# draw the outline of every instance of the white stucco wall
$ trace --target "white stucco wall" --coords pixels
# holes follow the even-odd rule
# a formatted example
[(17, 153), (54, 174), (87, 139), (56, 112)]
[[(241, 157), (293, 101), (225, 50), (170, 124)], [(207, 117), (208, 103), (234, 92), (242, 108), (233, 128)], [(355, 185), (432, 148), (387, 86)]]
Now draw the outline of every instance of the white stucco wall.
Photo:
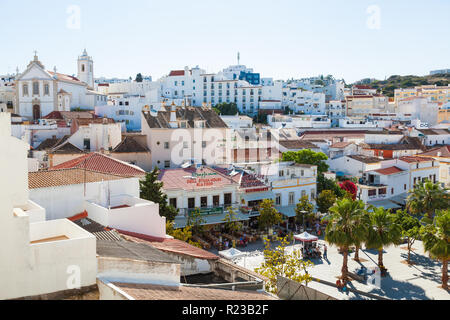
[(84, 184), (61, 186), (48, 188), (30, 189), (30, 199), (46, 209), (46, 216), (47, 220), (52, 220), (70, 217), (85, 211), (85, 200), (90, 200), (103, 201), (106, 197), (108, 188), (109, 187), (111, 197), (124, 194), (137, 197), (139, 196), (139, 185), (138, 178), (128, 178), (126, 179), (114, 180), (110, 181), (89, 183), (86, 184), (86, 195), (84, 192)]

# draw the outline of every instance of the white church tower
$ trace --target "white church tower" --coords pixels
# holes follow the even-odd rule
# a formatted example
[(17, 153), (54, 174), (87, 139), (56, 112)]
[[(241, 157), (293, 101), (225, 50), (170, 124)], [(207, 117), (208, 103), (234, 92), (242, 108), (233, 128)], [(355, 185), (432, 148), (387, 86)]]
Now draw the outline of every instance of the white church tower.
[(78, 79), (88, 84), (90, 88), (94, 88), (94, 79), (93, 62), (92, 57), (88, 56), (86, 49), (84, 49), (84, 51), (82, 55), (78, 57)]

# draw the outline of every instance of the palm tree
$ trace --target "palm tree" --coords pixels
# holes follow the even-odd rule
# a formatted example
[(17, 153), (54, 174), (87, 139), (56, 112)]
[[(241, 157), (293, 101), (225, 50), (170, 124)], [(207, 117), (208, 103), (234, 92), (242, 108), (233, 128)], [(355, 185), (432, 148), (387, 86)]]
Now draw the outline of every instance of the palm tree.
[(440, 209), (444, 209), (450, 206), (450, 199), (445, 189), (441, 188), (437, 183), (435, 184), (430, 181), (426, 180), (425, 183), (421, 183), (417, 185), (414, 189), (410, 191), (410, 194), (407, 199), (407, 208), (411, 213), (421, 215), (426, 214), (429, 219), (433, 219), (433, 215), (436, 210)]
[(348, 280), (348, 256), (349, 248), (359, 242), (359, 239), (363, 238), (366, 232), (364, 225), (361, 221), (365, 206), (362, 200), (356, 201), (351, 199), (345, 198), (338, 201), (330, 210), (330, 215), (324, 218), (328, 222), (325, 233), (325, 240), (331, 244), (335, 244), (341, 248), (343, 253), (343, 265), (341, 270), (342, 274), (341, 278), (344, 280)]
[(355, 238), (355, 254), (354, 259), (355, 261), (359, 261), (359, 251), (363, 243), (367, 241), (368, 235), (370, 225), (371, 225), (369, 213), (365, 210), (359, 215), (359, 216), (355, 223), (360, 225), (361, 229), (362, 227), (362, 232), (357, 234)]
[(369, 248), (378, 249), (378, 265), (383, 274), (386, 270), (383, 264), (383, 247), (399, 243), (401, 238), (401, 228), (399, 224), (395, 221), (395, 215), (386, 210), (383, 207), (375, 208), (369, 214), (371, 224), (369, 228), (368, 238), (365, 245)]
[(437, 211), (432, 224), (422, 226), (422, 238), (425, 251), (429, 252), (431, 257), (441, 260), (443, 265), (442, 268), (442, 288), (448, 291), (448, 261), (450, 257), (450, 209), (439, 211)]

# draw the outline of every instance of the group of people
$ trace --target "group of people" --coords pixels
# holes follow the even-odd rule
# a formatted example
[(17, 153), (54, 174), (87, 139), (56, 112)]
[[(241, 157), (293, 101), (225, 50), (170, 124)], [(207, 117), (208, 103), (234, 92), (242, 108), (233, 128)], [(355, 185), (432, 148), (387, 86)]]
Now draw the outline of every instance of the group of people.
[(240, 237), (239, 242), (240, 246), (246, 247), (248, 242), (248, 240), (245, 234), (244, 235)]
[[(315, 243), (305, 245), (302, 249), (302, 253), (304, 257), (313, 258), (322, 258), (322, 252), (320, 249), (320, 245), (318, 245)], [(323, 246), (323, 258), (327, 259), (327, 247), (325, 243)]]
[(236, 240), (230, 241), (229, 239), (220, 237), (218, 241), (216, 243), (216, 247), (219, 247), (225, 250), (235, 246), (236, 245), (243, 246), (241, 247), (246, 247), (249, 241), (246, 235), (245, 234), (238, 239), (240, 240)]

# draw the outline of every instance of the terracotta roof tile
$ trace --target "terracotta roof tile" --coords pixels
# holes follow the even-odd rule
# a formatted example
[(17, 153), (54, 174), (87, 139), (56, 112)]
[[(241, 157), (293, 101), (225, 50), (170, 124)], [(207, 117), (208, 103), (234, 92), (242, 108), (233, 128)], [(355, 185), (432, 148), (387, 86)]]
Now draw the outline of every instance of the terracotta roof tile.
[(28, 173), (28, 183), (29, 189), (33, 189), (53, 187), (61, 186), (87, 183), (114, 180), (124, 179), (128, 177), (103, 173), (75, 168), (73, 169), (65, 169), (55, 170), (31, 172)]
[(441, 157), (450, 157), (450, 145), (449, 145), (441, 147), (435, 148), (434, 148), (426, 152), (419, 154), (419, 156), (435, 156), (437, 157), (439, 152)]
[(87, 111), (53, 111), (44, 117), (44, 119), (66, 120), (76, 119), (79, 118), (83, 118), (88, 119), (97, 118), (97, 117), (94, 113)]
[(51, 154), (82, 154), (85, 152), (72, 144), (68, 142), (67, 142), (54, 147), (53, 149), (48, 152)]
[(390, 175), (405, 171), (397, 167), (394, 166), (392, 167), (385, 168), (374, 170), (373, 171), (383, 175)]
[(57, 143), (61, 140), (57, 138), (51, 138), (43, 141), (35, 150), (40, 151), (44, 151), (52, 148), (57, 145)]
[(163, 182), (163, 188), (166, 190), (176, 189), (191, 190), (219, 188), (223, 188), (225, 186), (236, 184), (236, 182), (230, 177), (212, 168), (206, 167), (196, 168), (193, 166), (184, 169), (182, 168), (161, 170), (158, 179)]
[(317, 149), (318, 147), (312, 143), (306, 140), (281, 140), (280, 139), (279, 144), (288, 149)]
[(130, 136), (126, 136), (122, 141), (121, 143), (114, 148), (112, 152), (115, 153), (146, 153), (150, 151), (147, 148), (143, 146), (132, 137)]
[(354, 143), (350, 142), (337, 142), (330, 146), (330, 148), (336, 148), (341, 149), (339, 148), (344, 148)]
[(376, 157), (361, 155), (347, 155), (347, 157), (351, 158), (357, 161), (368, 164), (371, 163), (377, 163), (381, 161), (383, 161), (384, 160)]
[(95, 152), (94, 153), (90, 153), (80, 157), (60, 164), (49, 169), (54, 170), (72, 168), (77, 168), (86, 169), (109, 174), (113, 174), (127, 176), (135, 176), (139, 177), (145, 175), (145, 171), (137, 167), (115, 159), (99, 153)]
[(210, 260), (217, 260), (220, 258), (218, 256), (212, 253), (197, 247), (191, 245), (183, 241), (176, 239), (164, 238), (166, 239), (152, 237), (150, 236), (129, 232), (118, 230), (119, 233), (127, 240), (140, 243), (144, 243), (149, 244), (154, 247), (162, 251), (183, 255), (190, 256), (196, 258)]
[(405, 162), (411, 163), (422, 162), (428, 162), (433, 161), (433, 160), (427, 157), (413, 156), (404, 156), (399, 158), (399, 160), (401, 160)]
[(185, 75), (185, 71), (183, 70), (172, 70), (169, 75), (170, 76), (183, 76)]
[[(81, 81), (77, 78), (73, 76), (59, 73), (56, 73), (58, 80), (62, 81), (66, 81), (81, 84), (86, 85), (85, 83)], [(47, 71), (50, 75), (54, 76), (55, 74), (54, 72), (48, 71)]]

